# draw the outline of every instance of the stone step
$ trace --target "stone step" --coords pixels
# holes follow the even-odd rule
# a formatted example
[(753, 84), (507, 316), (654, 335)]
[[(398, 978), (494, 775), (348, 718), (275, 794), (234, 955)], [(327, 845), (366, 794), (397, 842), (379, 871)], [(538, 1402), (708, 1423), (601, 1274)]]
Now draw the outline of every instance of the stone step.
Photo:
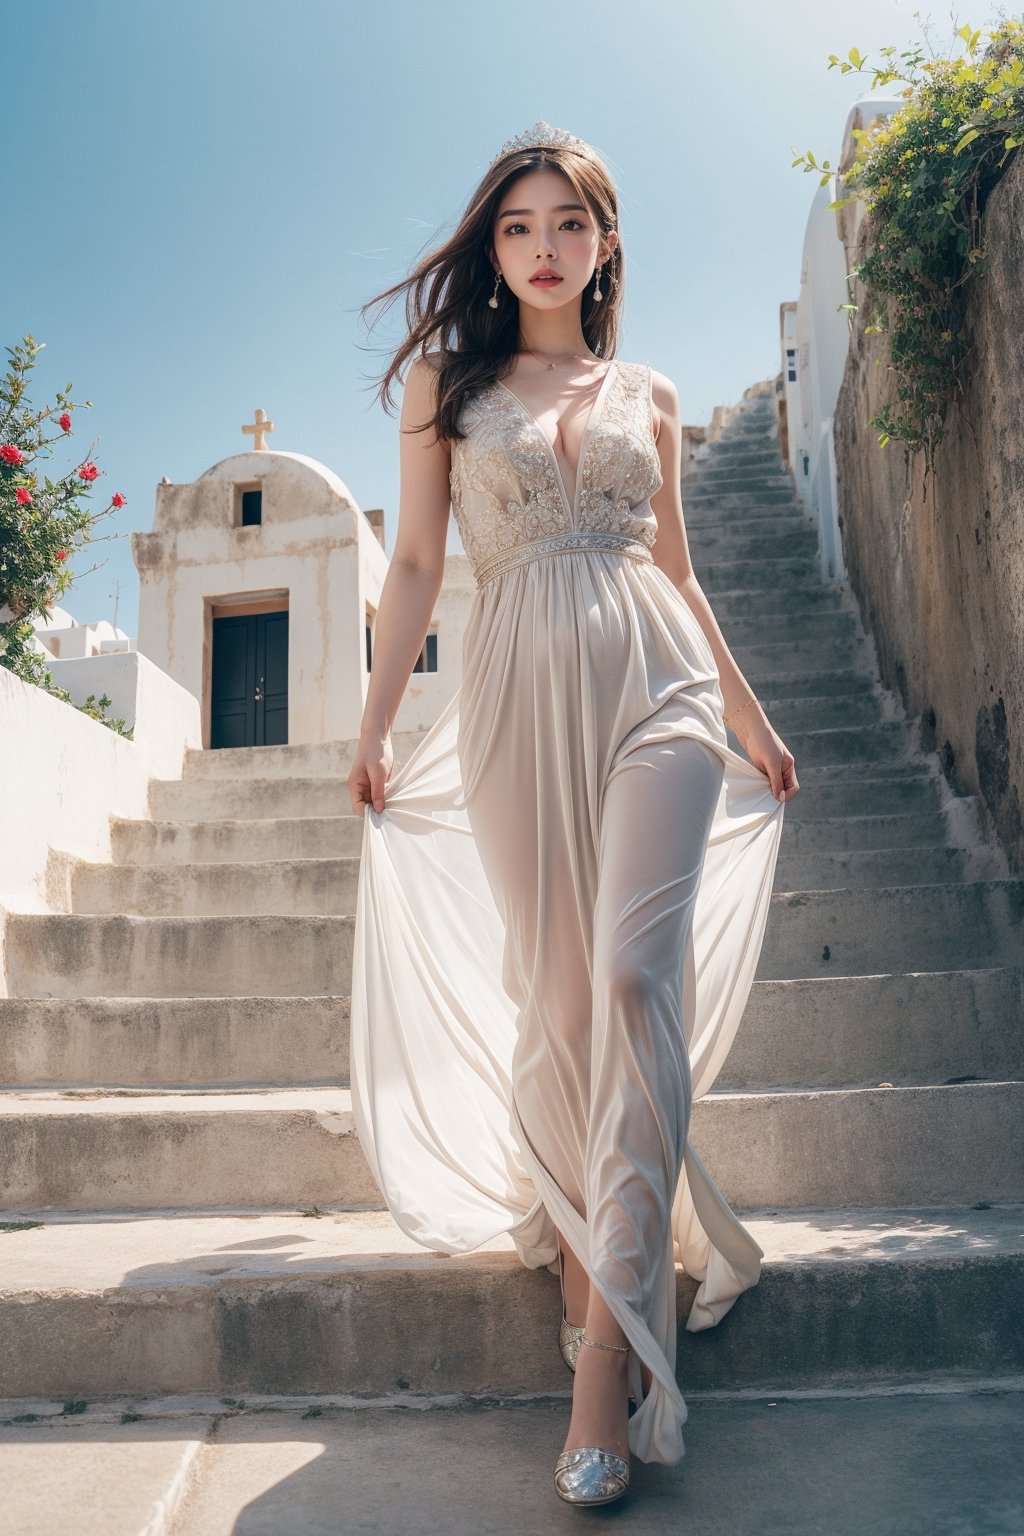
[(795, 503), (797, 492), (791, 476), (784, 470), (745, 469), (733, 466), (723, 466), (691, 473), (685, 482), (690, 500), (704, 496), (708, 497), (745, 495), (750, 496), (779, 496)]
[[(284, 854), (294, 840), (292, 827), (327, 856), (344, 854), (346, 846), (360, 851), (363, 820), (351, 813), (331, 815), (327, 807), (337, 803), (336, 787), (329, 781), (293, 781), (293, 792), (284, 793), (280, 784), (255, 782), (245, 790), (228, 782), (199, 788), (168, 781), (165, 814), (177, 813), (182, 820), (138, 824), (138, 845), (128, 838), (133, 824), (125, 822), (117, 839), (117, 857), (127, 863), (241, 862), (275, 858), (275, 827), (283, 826)], [(786, 806), (786, 821), (839, 816), (939, 812), (938, 779), (926, 763), (900, 758), (815, 764), (809, 760), (799, 733), (791, 733), (789, 743), (795, 758), (800, 748), (798, 777), (801, 785), (799, 796)], [(337, 825), (338, 848), (319, 843), (320, 834)], [(323, 814), (289, 816), (294, 810), (313, 812), (322, 805)], [(186, 856), (193, 847), (197, 851), (194, 860)], [(172, 856), (162, 857), (164, 848), (172, 849)], [(220, 824), (204, 817), (224, 817)]]
[(354, 1131), (349, 1090), (342, 1088), (251, 1089), (232, 1091), (192, 1091), (134, 1094), (129, 1091), (10, 1090), (0, 1096), (0, 1208), (61, 1206), (81, 1210), (148, 1209), (176, 1205), (196, 1210), (246, 1206), (298, 1210), (316, 1204), (355, 1208), (378, 1207), (382, 1202)]
[[(187, 749), (183, 761), (182, 781), (232, 780), (263, 780), (328, 779), (344, 781), (351, 769), (356, 745), (356, 739), (336, 739), (325, 742), (211, 750)], [(397, 762), (404, 759), (425, 734), (425, 730), (392, 732), (392, 742)]]
[[(290, 859), (360, 857), (363, 827), (362, 818), (351, 814), (332, 817), (268, 818), (255, 825), (253, 821), (173, 822), (117, 821), (111, 836), (116, 865), (153, 866), (259, 863)], [(782, 850), (798, 853), (876, 848), (944, 845), (947, 839), (945, 822), (939, 812), (879, 814), (804, 821), (797, 818), (795, 813), (785, 819)], [(789, 729), (784, 712), (776, 706), (768, 711), (777, 729)], [(801, 797), (810, 787), (801, 781)]]
[(726, 528), (734, 525), (755, 527), (759, 525), (766, 530), (774, 526), (777, 518), (800, 517), (809, 527), (817, 527), (816, 522), (807, 518), (806, 510), (797, 496), (765, 501), (760, 498), (734, 497), (722, 498), (709, 496), (699, 489), (691, 500), (689, 480), (683, 480), (681, 489), (684, 523), (687, 532), (713, 528)]
[(778, 701), (783, 698), (821, 697), (826, 695), (877, 694), (879, 686), (876, 679), (868, 671), (824, 670), (809, 669), (800, 671), (787, 670), (783, 665), (776, 671), (763, 673), (760, 682), (761, 696)]
[(790, 470), (781, 453), (777, 434), (766, 432), (759, 440), (748, 436), (734, 442), (728, 439), (703, 445), (690, 462), (691, 472), (748, 458), (770, 459), (771, 466), (789, 474)]
[[(752, 683), (756, 681), (760, 692), (760, 679), (783, 671), (810, 670), (816, 665), (825, 670), (846, 669), (875, 677), (869, 641), (861, 635), (839, 638), (765, 640), (757, 643), (739, 642), (729, 647), (742, 673)], [(765, 626), (764, 634), (771, 634), (771, 626)]]
[(789, 483), (793, 482), (792, 471), (780, 455), (777, 441), (748, 439), (742, 443), (717, 445), (709, 450), (705, 457), (696, 457), (688, 462), (686, 478), (712, 478), (716, 476), (749, 472), (768, 478), (785, 478)]
[(817, 524), (801, 511), (773, 509), (771, 518), (753, 515), (725, 520), (711, 520), (693, 524), (687, 519), (688, 541), (690, 548), (703, 550), (720, 542), (733, 543), (750, 538), (769, 540), (775, 537), (817, 538)]
[(964, 849), (949, 847), (918, 847), (863, 849), (791, 853), (783, 846), (778, 857), (772, 890), (791, 892), (830, 889), (864, 889), (896, 885), (916, 885), (998, 878), (1005, 872), (1005, 860), (999, 851), (988, 847)]
[[(18, 1089), (0, 1095), (0, 1208), (13, 1209), (141, 1210), (176, 1205), (193, 1209), (369, 1208), (382, 1204), (353, 1127), (350, 1090), (335, 1087), (141, 1094)], [(1024, 1083), (1011, 1081), (934, 1086), (736, 1093), (716, 1090), (692, 1105), (691, 1140), (727, 1202), (734, 1206), (785, 1208), (828, 1205), (967, 1203), (975, 1199), (1024, 1201), (1024, 1134), (1008, 1134), (1008, 1127), (1024, 1125)]]
[(728, 1202), (738, 1208), (841, 1205), (972, 1203), (975, 1199), (1020, 1201), (1024, 1194), (1024, 1081), (1010, 1081), (899, 1088), (826, 1089), (739, 1093), (716, 1089), (693, 1106), (692, 1141)]
[(690, 478), (682, 482), (681, 492), (684, 520), (691, 509), (716, 509), (722, 517), (732, 512), (747, 517), (757, 515), (759, 509), (771, 508), (774, 512), (803, 510), (803, 505), (794, 487), (780, 480), (769, 487), (753, 486), (741, 478), (722, 484), (709, 485)]
[(770, 443), (766, 437), (762, 443), (755, 440), (734, 444), (723, 442), (710, 445), (689, 462), (688, 475), (695, 475), (707, 469), (728, 465), (774, 469), (783, 464), (777, 443)]
[(875, 726), (883, 723), (883, 703), (881, 693), (864, 690), (859, 692), (774, 698), (762, 696), (761, 703), (772, 724), (778, 732)]
[(755, 463), (767, 468), (788, 468), (781, 455), (778, 435), (765, 424), (761, 430), (749, 431), (735, 437), (730, 436), (699, 446), (693, 457), (686, 461), (687, 477), (707, 468), (721, 465)]
[(859, 619), (859, 613), (852, 597), (842, 584), (828, 583), (816, 577), (801, 588), (781, 589), (777, 586), (767, 584), (759, 587), (741, 586), (720, 589), (715, 595), (714, 612), (741, 616), (758, 612), (771, 613), (808, 613), (818, 611), (848, 611)]
[(700, 446), (715, 453), (726, 447), (739, 447), (757, 443), (778, 447), (778, 430), (777, 413), (772, 410), (747, 411), (735, 418), (718, 437)]
[(928, 812), (887, 813), (813, 818), (804, 820), (785, 815), (779, 858), (827, 853), (920, 849), (941, 849), (948, 846), (947, 823), (939, 810)]
[[(829, 766), (822, 771), (797, 760), (800, 791), (794, 800), (785, 805), (783, 828), (802, 823), (810, 829), (823, 819), (909, 814), (932, 815), (941, 814), (938, 781), (930, 774), (908, 774), (900, 777), (895, 771), (904, 765), (898, 761), (885, 764), (847, 765)], [(890, 776), (883, 776), (887, 769), (894, 770)], [(851, 766), (856, 776), (849, 777)], [(807, 836), (816, 836), (809, 829)]]
[[(279, 819), (354, 817), (345, 781), (328, 778), (283, 778), (263, 780), (200, 779), (153, 781), (150, 786), (150, 810), (155, 822), (181, 824), (241, 823)], [(803, 816), (801, 804), (812, 781), (803, 777), (801, 771), (833, 765), (837, 771), (827, 775), (830, 791), (840, 795), (852, 787), (837, 770), (842, 766), (856, 765), (859, 774), (868, 767), (896, 773), (914, 742), (913, 728), (904, 722), (884, 722), (869, 726), (839, 727), (814, 731), (787, 731), (786, 743), (797, 761), (801, 792), (787, 809)], [(196, 835), (208, 845), (218, 837), (216, 831), (197, 829)], [(906, 808), (898, 803), (886, 806), (890, 811)], [(930, 804), (934, 798), (934, 787), (926, 793)], [(396, 769), (405, 760), (395, 753)], [(170, 843), (170, 837), (161, 831), (160, 837)], [(119, 850), (125, 841), (122, 833), (118, 843)], [(774, 693), (775, 679), (768, 685)], [(156, 832), (142, 836), (157, 838)]]
[(773, 893), (765, 940), (756, 975), (760, 979), (837, 976), (1018, 964), (1024, 951), (1024, 880), (1010, 878), (941, 885), (890, 886), (868, 889)]
[(810, 557), (797, 556), (777, 559), (693, 561), (695, 572), (702, 588), (708, 596), (713, 610), (715, 605), (714, 594), (721, 591), (758, 585), (782, 591), (796, 599), (821, 584), (814, 562)]
[(1024, 1079), (1024, 1031), (1006, 1028), (1006, 1020), (1019, 1019), (1024, 1011), (1024, 965), (1002, 967), (755, 982), (733, 1046), (715, 1084), (715, 1091), (762, 1091), (767, 1088), (803, 1088), (876, 1087), (885, 1081), (901, 1087), (975, 1080)]
[(710, 500), (722, 496), (729, 498), (737, 496), (779, 496), (792, 503), (792, 509), (806, 515), (803, 504), (798, 502), (798, 492), (792, 476), (777, 459), (763, 460), (738, 457), (707, 462), (691, 468), (680, 482), (684, 514), (695, 498)]
[(752, 560), (805, 557), (813, 560), (817, 553), (818, 539), (816, 531), (805, 527), (791, 530), (778, 529), (774, 526), (759, 532), (737, 532), (731, 527), (721, 527), (713, 531), (702, 528), (688, 543), (694, 564), (704, 568), (715, 560)]
[[(352, 816), (351, 800), (344, 778), (291, 778), (242, 780), (197, 777), (193, 779), (151, 781), (149, 797), (150, 814), (158, 822), (191, 823), (257, 821), (274, 818), (315, 818)], [(396, 749), (395, 757), (396, 771), (400, 761)]]
[(712, 610), (731, 650), (761, 645), (767, 641), (797, 643), (806, 647), (808, 642), (820, 640), (839, 641), (859, 641), (864, 633), (855, 615), (849, 611), (831, 611), (746, 615), (722, 614), (713, 605)]
[[(758, 584), (766, 590), (770, 585), (776, 591), (783, 591), (794, 604), (803, 604), (804, 596), (822, 584), (818, 571), (817, 556), (812, 548), (787, 552), (765, 548), (752, 556), (734, 553), (727, 547), (704, 555), (699, 547), (692, 550), (694, 573), (710, 602), (712, 593), (734, 587), (751, 587)], [(771, 544), (771, 539), (766, 539), (765, 545)]]
[(905, 756), (913, 751), (915, 743), (914, 728), (902, 721), (885, 721), (861, 726), (838, 726), (813, 730), (787, 730), (785, 741), (795, 760), (799, 780), (801, 766), (824, 765), (843, 763), (872, 763)]
[[(194, 916), (261, 915), (354, 915), (360, 858), (351, 856), (236, 863), (172, 864), (165, 866), (91, 864), (79, 862), (71, 874), (72, 913), (83, 915)], [(977, 880), (1001, 876), (1005, 865), (997, 850), (987, 848), (917, 847), (876, 849), (780, 851), (773, 888), (779, 892)]]
[[(502, 1236), (466, 1255), (441, 1256), (412, 1243), (386, 1214), (194, 1216), (174, 1209), (139, 1221), (48, 1211), (44, 1227), (6, 1234), (0, 1255), (0, 1341), (8, 1396), (100, 1399), (111, 1394), (205, 1393), (248, 1399), (255, 1393), (401, 1394), (566, 1392), (569, 1378), (555, 1344), (560, 1304), (557, 1278), (546, 1270), (527, 1270)], [(719, 1326), (691, 1334), (682, 1326), (698, 1284), (677, 1266), (678, 1378), (684, 1392), (872, 1385), (1002, 1376), (1024, 1368), (1024, 1335), (1019, 1326), (1019, 1299), (1024, 1278), (1024, 1209), (1009, 1204), (978, 1211), (967, 1206), (771, 1212), (743, 1218), (764, 1253), (760, 1281), (741, 1295)]]
[(350, 814), (321, 817), (279, 817), (264, 819), (257, 825), (251, 820), (226, 820), (203, 822), (156, 822), (113, 819), (111, 838), (113, 860), (120, 865), (188, 865), (208, 863), (259, 863), (286, 859), (360, 857), (363, 831), (362, 817)]
[(805, 765), (804, 780), (808, 786), (845, 785), (853, 786), (869, 779), (874, 782), (931, 782), (935, 785), (943, 778), (933, 755), (916, 752), (910, 756), (887, 759), (868, 764), (845, 763), (814, 765)]
[(162, 1089), (317, 1086), (348, 1083), (350, 1008), (349, 997), (241, 997), (236, 998), (192, 997), (0, 998), (0, 1084), (10, 1086)]
[(61, 914), (22, 914), (7, 918), (8, 982), (11, 995), (43, 997), (236, 997), (256, 994), (267, 997), (346, 996), (350, 994), (354, 922), (351, 916), (140, 917)]
[(802, 615), (828, 611), (850, 613), (859, 629), (863, 627), (850, 598), (840, 590), (824, 586), (815, 574), (805, 581), (787, 584), (781, 582), (774, 588), (766, 587), (759, 592), (741, 588), (710, 592), (704, 590), (713, 614), (721, 621), (762, 616), (767, 621), (786, 614)]
[(815, 569), (803, 578), (755, 587), (739, 582), (733, 585), (722, 583), (713, 593), (705, 592), (715, 616), (748, 616), (756, 614), (808, 613), (828, 610), (850, 612), (859, 623), (860, 616), (853, 599), (841, 585), (826, 584)]
[[(351, 916), (112, 916), (65, 914), (11, 914), (7, 920), (8, 972), (10, 995), (26, 997), (233, 997), (253, 994), (279, 997), (349, 995), (354, 921)], [(774, 893), (756, 976), (767, 979), (1014, 964), (1024, 950), (1024, 880), (996, 879), (938, 886), (893, 886), (870, 889)]]
[(77, 863), (71, 874), (72, 912), (80, 914), (179, 916), (354, 914), (356, 908), (359, 856), (234, 863), (173, 864), (158, 866)]
[[(887, 1081), (899, 1086), (1024, 1077), (1024, 1031), (1004, 1028), (1004, 1020), (1020, 1017), (1024, 1003), (1024, 968), (996, 967), (989, 969), (755, 982), (735, 1042), (715, 1084), (716, 1091), (791, 1088), (875, 1087)], [(348, 1084), (350, 1010), (348, 997), (135, 998), (0, 998), (0, 1082), (9, 1087), (177, 1089), (343, 1086)]]

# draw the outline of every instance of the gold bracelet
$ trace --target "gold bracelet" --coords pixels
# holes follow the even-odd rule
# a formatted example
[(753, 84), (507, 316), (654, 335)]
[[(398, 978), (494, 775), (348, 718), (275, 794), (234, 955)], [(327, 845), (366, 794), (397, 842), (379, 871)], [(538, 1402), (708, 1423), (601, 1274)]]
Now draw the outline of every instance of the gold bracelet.
[(723, 721), (728, 721), (752, 703), (759, 702), (755, 696), (746, 702), (736, 710), (732, 711), (729, 715), (723, 716)]

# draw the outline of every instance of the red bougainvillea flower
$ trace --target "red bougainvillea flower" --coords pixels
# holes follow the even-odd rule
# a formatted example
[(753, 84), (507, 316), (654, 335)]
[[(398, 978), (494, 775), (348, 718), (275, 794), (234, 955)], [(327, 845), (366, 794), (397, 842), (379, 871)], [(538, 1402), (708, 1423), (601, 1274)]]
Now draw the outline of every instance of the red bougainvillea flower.
[(59, 424), (65, 432), (69, 432), (71, 427), (71, 417), (68, 412), (64, 412), (58, 419)]
[(56, 558), (60, 561), (64, 561), (67, 557), (67, 551), (62, 549), (56, 552)]
[(79, 477), (90, 482), (95, 480), (99, 473), (97, 466), (92, 461), (88, 461), (79, 468), (78, 473)]
[(24, 456), (19, 448), (13, 445), (6, 444), (0, 447), (0, 458), (10, 465), (18, 465), (23, 462)]
[(122, 507), (126, 502), (126, 498), (120, 493), (115, 493), (112, 497), (112, 504), (116, 507)]
[(24, 487), (16, 487), (16, 498), (19, 505), (27, 505), (31, 504), (32, 499), (30, 491)]

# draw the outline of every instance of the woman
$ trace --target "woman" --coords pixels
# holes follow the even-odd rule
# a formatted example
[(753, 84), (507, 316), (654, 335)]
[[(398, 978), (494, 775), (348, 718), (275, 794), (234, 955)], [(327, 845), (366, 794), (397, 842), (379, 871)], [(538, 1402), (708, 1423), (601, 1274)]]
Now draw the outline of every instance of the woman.
[[(541, 122), (498, 152), (452, 238), (374, 303), (409, 288), (409, 335), (382, 382), (381, 395), (413, 352), (402, 407), (400, 529), (379, 606), (372, 670), (348, 792), (364, 820), (352, 985), (352, 1081), (357, 1133), (392, 1213), (404, 1231), (434, 1250), (463, 1252), (506, 1232), (527, 1267), (547, 1266), (562, 1277), (561, 1354), (575, 1374), (572, 1413), (554, 1477), (558, 1495), (575, 1504), (607, 1503), (627, 1489), (630, 1455), (671, 1464), (682, 1456), (686, 1407), (676, 1383), (676, 1259), (701, 1281), (686, 1327), (711, 1327), (758, 1276), (762, 1251), (728, 1208), (687, 1140), (691, 1103), (713, 1084), (743, 1012), (763, 938), (785, 804), (798, 790), (793, 760), (733, 660), (689, 563), (680, 497), (681, 415), (675, 385), (646, 365), (614, 360), (624, 272), (615, 191), (606, 167), (587, 143)], [(461, 688), (397, 774), (389, 732), (441, 588), (449, 507), (478, 582), (465, 630)], [(728, 747), (724, 720), (733, 724), (748, 758)]]

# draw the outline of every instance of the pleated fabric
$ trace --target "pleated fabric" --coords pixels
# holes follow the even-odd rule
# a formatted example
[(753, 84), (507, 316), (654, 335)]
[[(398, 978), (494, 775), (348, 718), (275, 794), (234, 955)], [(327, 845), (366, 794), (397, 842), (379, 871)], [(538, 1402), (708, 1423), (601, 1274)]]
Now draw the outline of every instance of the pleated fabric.
[[(611, 364), (590, 416), (571, 506), (547, 437), (509, 390), (491, 385), (478, 399), (467, 438), (453, 445), (453, 508), (479, 580), (464, 636), (461, 687), (386, 787), (384, 812), (365, 807), (353, 953), (351, 1074), (356, 1132), (389, 1209), (404, 1233), (431, 1250), (458, 1254), (507, 1235), (525, 1266), (557, 1268), (557, 1227), (565, 1236), (631, 1342), (630, 1381), (640, 1407), (629, 1422), (630, 1450), (642, 1460), (672, 1464), (682, 1458), (686, 1405), (676, 1380), (676, 1264), (700, 1282), (685, 1325), (692, 1332), (714, 1326), (759, 1275), (763, 1252), (721, 1195), (688, 1138), (692, 1103), (711, 1088), (736, 1036), (762, 947), (784, 815), (765, 775), (728, 745), (714, 654), (688, 603), (651, 558), (652, 492), (659, 483), (647, 365)], [(651, 1391), (641, 1392), (640, 1362), (652, 1371)]]

